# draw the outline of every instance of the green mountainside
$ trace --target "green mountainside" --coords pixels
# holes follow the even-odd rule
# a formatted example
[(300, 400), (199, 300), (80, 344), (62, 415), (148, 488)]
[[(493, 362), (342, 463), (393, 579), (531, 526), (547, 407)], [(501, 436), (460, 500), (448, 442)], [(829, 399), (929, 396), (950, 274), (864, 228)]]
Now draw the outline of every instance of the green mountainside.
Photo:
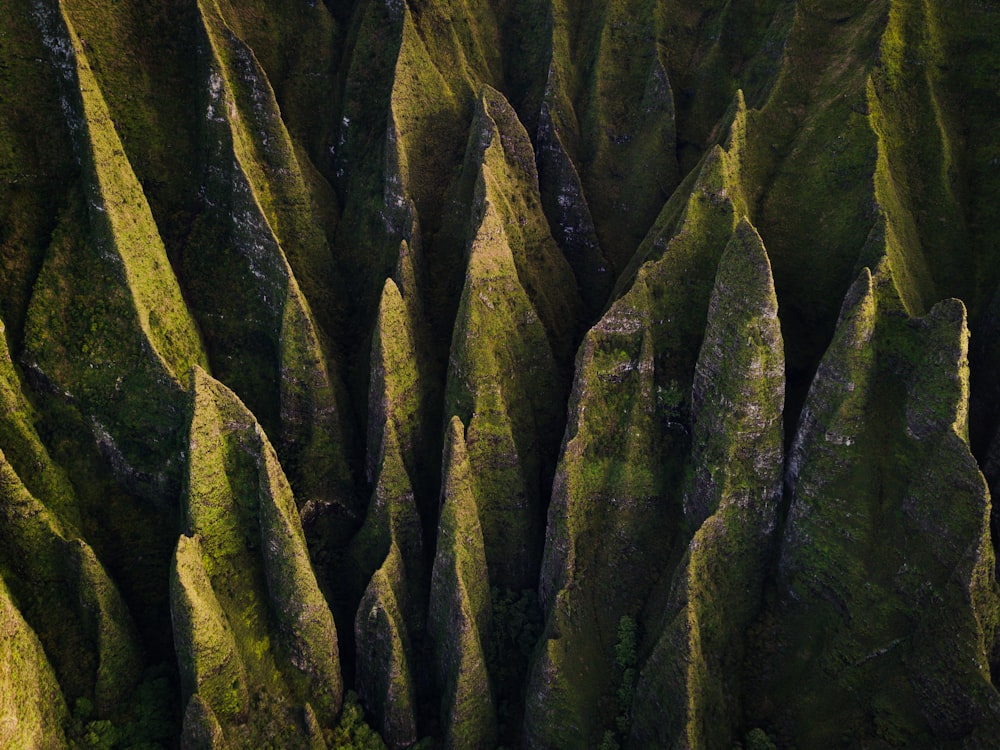
[(1000, 5), (970, 0), (5, 0), (0, 28), (0, 747), (173, 749), (322, 748), (987, 748), (1000, 745), (1000, 520), (990, 508), (1000, 470)]

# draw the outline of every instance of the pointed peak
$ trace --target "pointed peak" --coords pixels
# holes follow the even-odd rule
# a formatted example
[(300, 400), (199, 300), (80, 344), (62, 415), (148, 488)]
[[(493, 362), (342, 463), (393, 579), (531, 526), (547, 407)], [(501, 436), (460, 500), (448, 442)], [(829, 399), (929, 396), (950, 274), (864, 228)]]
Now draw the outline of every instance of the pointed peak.
[(500, 150), (511, 174), (527, 180), (536, 192), (538, 188), (538, 178), (533, 149), (528, 133), (513, 107), (502, 93), (485, 83), (481, 88), (471, 131), (469, 146), (476, 148), (467, 154), (467, 158), (473, 156), (482, 162), (486, 151), (493, 143), (493, 134), (500, 135)]
[(920, 438), (936, 434), (942, 429), (950, 429), (968, 442), (968, 416), (970, 389), (968, 355), (969, 333), (966, 308), (961, 300), (951, 298), (937, 302), (927, 315), (915, 322), (925, 348), (919, 360), (912, 369), (913, 380), (908, 390), (907, 415), (907, 430), (910, 435)]
[(397, 284), (392, 277), (387, 277), (384, 284), (380, 304), (380, 319), (385, 316), (387, 310), (397, 306), (401, 307), (403, 304), (402, 294)]
[(183, 533), (179, 535), (175, 553), (175, 561), (194, 559), (195, 555), (200, 561), (201, 551), (200, 534), (194, 534), (190, 535)]
[(745, 112), (747, 108), (744, 95), (742, 88), (738, 88), (735, 93), (734, 98), (734, 103), (737, 112)]
[(763, 247), (763, 241), (748, 216), (744, 214), (740, 218), (733, 232), (747, 240), (752, 236), (761, 247)]
[(463, 450), (465, 443), (465, 433), (466, 429), (464, 424), (459, 416), (453, 415), (450, 420), (447, 429), (447, 436), (446, 445), (453, 446), (460, 442)]
[(777, 312), (777, 301), (770, 262), (762, 240), (750, 221), (744, 215), (734, 230), (719, 261), (713, 295), (713, 299), (738, 297), (733, 303), (738, 307), (753, 300), (755, 305), (760, 304), (773, 315)]
[(487, 83), (481, 85), (479, 92), (479, 99), (480, 105), (484, 107), (491, 106), (504, 105), (508, 106), (506, 99), (499, 91)]
[(475, 500), (472, 496), (471, 475), (466, 445), (465, 426), (457, 416), (453, 416), (448, 426), (442, 459), (441, 507), (445, 508), (470, 501), (475, 505)]
[(857, 278), (848, 290), (843, 300), (836, 328), (839, 329), (850, 319), (857, 317), (859, 311), (871, 308), (872, 315), (874, 314), (875, 302), (875, 280), (868, 266), (862, 268)]
[(967, 308), (961, 299), (953, 298), (949, 298), (937, 302), (932, 308), (925, 319), (932, 324), (950, 323), (961, 329), (967, 329), (968, 317)]
[(738, 89), (729, 108), (728, 116), (721, 121), (720, 126), (727, 121), (729, 122), (728, 132), (723, 140), (725, 151), (731, 153), (739, 152), (745, 142), (747, 123), (747, 108), (742, 89)]
[(743, 274), (753, 274), (759, 277), (758, 281), (771, 288), (773, 294), (773, 284), (771, 264), (762, 239), (756, 229), (745, 215), (736, 226), (720, 261), (720, 272), (729, 266)]
[(198, 364), (194, 364), (191, 369), (189, 374), (190, 384), (190, 388), (194, 393), (209, 386), (213, 379), (209, 373)]

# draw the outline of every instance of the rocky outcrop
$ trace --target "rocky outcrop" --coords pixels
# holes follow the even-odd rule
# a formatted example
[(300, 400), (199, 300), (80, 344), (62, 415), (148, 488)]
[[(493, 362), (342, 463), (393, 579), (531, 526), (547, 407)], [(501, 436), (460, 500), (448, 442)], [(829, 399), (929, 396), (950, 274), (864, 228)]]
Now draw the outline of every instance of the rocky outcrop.
[(707, 748), (732, 744), (740, 735), (741, 687), (738, 675), (744, 656), (744, 634), (760, 606), (765, 572), (772, 549), (782, 482), (784, 379), (783, 349), (770, 264), (760, 237), (745, 218), (736, 228), (720, 261), (710, 304), (704, 339), (694, 373), (691, 402), (691, 463), (693, 474), (683, 499), (686, 526), (696, 529), (674, 577), (661, 633), (636, 682), (631, 740), (639, 746)]
[(90, 424), (95, 439), (125, 483), (146, 494), (162, 500), (176, 490), (180, 469), (176, 438), (185, 377), (193, 365), (206, 363), (197, 331), (184, 301), (141, 187), (126, 157), (82, 44), (58, 3), (40, 0), (33, 6), (52, 64), (61, 79), (63, 110), (82, 174), (80, 192), (72, 196), (34, 288), (25, 329), (25, 356), (31, 370), (76, 407)]
[[(343, 402), (344, 396), (328, 338), (318, 324), (311, 301), (317, 305), (330, 326), (336, 301), (329, 301), (337, 273), (299, 162), (266, 76), (249, 47), (230, 29), (214, 1), (199, 4), (208, 69), (205, 126), (210, 148), (205, 171), (206, 188), (215, 198), (198, 226), (208, 250), (186, 260), (186, 274), (201, 281), (192, 285), (193, 305), (203, 326), (217, 376), (244, 398), (273, 436), (301, 505), (320, 508), (335, 503), (352, 508)], [(221, 295), (218, 286), (220, 276), (227, 288)]]
[(374, 716), (380, 734), (390, 748), (406, 748), (418, 740), (416, 683), (410, 664), (414, 654), (410, 639), (407, 613), (413, 609), (402, 553), (393, 543), (383, 564), (372, 577), (359, 606), (355, 624), (359, 694)]
[(62, 727), (67, 718), (68, 712), (53, 671), (47, 660), (40, 642), (18, 611), (2, 578), (0, 580), (0, 666), (0, 741), (11, 747), (62, 747), (67, 745)]
[(613, 650), (619, 617), (637, 615), (652, 592), (655, 579), (631, 575), (636, 568), (663, 570), (677, 554), (674, 538), (681, 528), (683, 505), (681, 490), (690, 445), (692, 385), (697, 351), (701, 347), (717, 264), (745, 210), (740, 179), (741, 144), (745, 136), (745, 110), (739, 107), (727, 150), (718, 147), (707, 155), (678, 226), (667, 213), (657, 224), (662, 234), (649, 244), (663, 248), (661, 258), (643, 265), (629, 291), (617, 300), (586, 336), (578, 354), (567, 431), (553, 489), (539, 592), (548, 616), (543, 646), (536, 657), (529, 689), (525, 723), (529, 742), (543, 747), (599, 743), (618, 712), (613, 701), (606, 699), (613, 692), (616, 672)]
[(466, 278), (453, 334), (445, 399), (445, 412), (467, 422), (466, 449), (471, 470), (472, 491), (478, 504), (492, 583), (519, 589), (532, 584), (537, 568), (542, 516), (542, 499), (539, 490), (551, 468), (552, 455), (561, 429), (562, 415), (551, 394), (561, 391), (559, 359), (566, 356), (572, 340), (575, 303), (569, 269), (548, 233), (541, 213), (529, 142), (512, 109), (495, 91), (484, 90), (470, 137), (465, 167), (477, 175), (470, 220), (474, 233), (468, 249)]
[(185, 530), (178, 544), (171, 581), (174, 634), (186, 700), (197, 694), (210, 708), (231, 744), (237, 745), (278, 732), (290, 746), (304, 741), (308, 729), (301, 722), (301, 712), (308, 701), (326, 727), (333, 726), (340, 709), (342, 691), (337, 636), (331, 612), (318, 588), (309, 560), (292, 493), (263, 430), (234, 394), (198, 368), (191, 381), (190, 474), (185, 492)]
[(444, 456), (442, 498), (437, 547), (431, 583), (428, 627), (434, 646), (441, 701), (441, 716), (445, 746), (451, 748), (494, 745), (497, 739), (497, 717), (485, 654), (492, 616), (487, 559), (477, 500), (473, 489), (470, 463), (466, 450), (466, 432), (459, 418), (453, 417), (449, 425)]
[[(988, 658), (996, 630), (997, 596), (992, 549), (983, 541), (989, 525), (989, 500), (984, 481), (970, 454), (967, 439), (967, 332), (964, 307), (955, 300), (941, 302), (923, 319), (904, 314), (888, 257), (870, 274), (866, 268), (846, 299), (836, 336), (817, 373), (796, 436), (789, 465), (790, 509), (781, 553), (778, 619), (764, 637), (768, 648), (776, 648), (783, 667), (770, 672), (768, 700), (777, 701), (791, 672), (803, 689), (771, 718), (777, 728), (804, 741), (821, 742), (846, 730), (858, 735), (889, 732), (904, 743), (930, 743), (960, 737), (976, 744), (994, 733), (999, 713), (990, 695)], [(814, 719), (819, 705), (848, 689), (858, 692), (875, 713), (841, 707), (837, 728)], [(956, 660), (939, 661), (940, 648), (965, 655)], [(822, 636), (825, 646), (818, 650), (802, 649), (801, 645)], [(945, 463), (950, 467), (947, 481), (938, 473)]]
[(718, 0), (239, 0), (6, 0), (0, 43), (0, 572), (8, 608), (0, 744), (311, 748), (379, 745), (373, 725), (389, 745), (540, 747), (988, 746), (998, 732), (1000, 624), (990, 487), (1000, 484), (1000, 388), (998, 384), (997, 99), (1000, 11), (990, 3), (835, 2), (729, 3)]

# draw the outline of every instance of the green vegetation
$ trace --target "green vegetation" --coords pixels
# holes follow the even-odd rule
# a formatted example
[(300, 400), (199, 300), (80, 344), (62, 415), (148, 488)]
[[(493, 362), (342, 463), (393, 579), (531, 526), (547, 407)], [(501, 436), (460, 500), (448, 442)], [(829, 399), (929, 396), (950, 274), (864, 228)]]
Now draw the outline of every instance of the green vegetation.
[(307, 554), (305, 541), (290, 489), (264, 432), (233, 393), (197, 368), (192, 376), (189, 479), (185, 493), (185, 531), (178, 543), (171, 583), (171, 610), (185, 704), (193, 694), (199, 696), (233, 744), (282, 737), (290, 744), (301, 741), (308, 728), (292, 709), (316, 711), (325, 726), (331, 726), (340, 712), (342, 689), (337, 637), (331, 613), (318, 588)]
[(570, 270), (548, 232), (535, 189), (536, 181), (529, 140), (508, 103), (495, 91), (483, 89), (471, 132), (463, 168), (476, 176), (469, 211), (469, 242), (465, 282), (454, 327), (445, 395), (445, 412), (467, 423), (467, 449), (474, 495), (479, 509), (492, 584), (515, 588), (534, 585), (540, 551), (542, 504), (539, 489), (553, 465), (563, 419), (560, 401), (551, 398), (565, 387), (560, 366), (567, 366), (577, 303)]
[(7, 668), (1, 673), (0, 706), (5, 720), (0, 726), (0, 740), (11, 746), (65, 746), (62, 726), (67, 714), (67, 709), (55, 675), (45, 656), (42, 646), (37, 637), (18, 611), (2, 578), (0, 578), (0, 612), (3, 618), (4, 627), (0, 641), (0, 656)]
[(359, 702), (358, 695), (351, 690), (346, 695), (342, 714), (337, 725), (328, 736), (327, 746), (347, 750), (385, 750), (386, 745), (374, 731), (365, 722), (363, 709)]
[[(767, 253), (754, 227), (745, 218), (739, 223), (720, 261), (710, 304), (704, 339), (694, 373), (691, 410), (692, 429), (691, 471), (683, 502), (686, 527), (695, 530), (671, 588), (666, 612), (673, 618), (665, 626), (637, 684), (633, 736), (647, 742), (686, 744), (696, 747), (727, 746), (738, 736), (741, 697), (738, 681), (732, 677), (742, 663), (744, 630), (756, 614), (775, 527), (782, 480), (782, 413), (784, 405), (784, 359), (777, 304)], [(653, 710), (657, 695), (664, 695), (661, 711)]]
[[(701, 345), (718, 260), (729, 242), (743, 208), (740, 166), (745, 110), (737, 108), (727, 151), (718, 146), (705, 158), (682, 220), (659, 259), (642, 265), (630, 290), (617, 300), (585, 337), (578, 359), (565, 446), (553, 489), (542, 574), (541, 599), (549, 610), (546, 637), (557, 650), (536, 662), (526, 719), (529, 732), (540, 727), (534, 741), (554, 745), (599, 743), (603, 728), (613, 723), (613, 656), (609, 640), (623, 612), (635, 617), (656, 580), (629, 575), (637, 564), (657, 571), (675, 556), (674, 536), (681, 531), (681, 490), (690, 443), (690, 396), (697, 350)], [(630, 540), (624, 545), (596, 543), (608, 538)], [(679, 403), (663, 400), (670, 394), (680, 398)], [(659, 225), (664, 232), (673, 228), (669, 221)]]
[(1000, 10), (989, 2), (629, 0), (6, 0), (0, 50), (0, 746), (30, 748), (566, 748), (987, 747), (1000, 735), (1000, 588), (993, 497), (1000, 488), (1000, 104)]
[(486, 660), (486, 640), (490, 634), (493, 615), (484, 539), (476, 499), (473, 493), (470, 463), (466, 450), (465, 428), (458, 417), (453, 417), (449, 425), (444, 454), (442, 504), (438, 533), (438, 540), (431, 581), (428, 629), (434, 646), (445, 746), (454, 748), (495, 745), (497, 737), (497, 712)]
[(372, 578), (358, 608), (355, 632), (360, 693), (376, 719), (380, 734), (390, 747), (408, 747), (417, 740), (417, 704), (415, 682), (409, 662), (413, 651), (407, 623), (410, 606), (406, 575), (399, 549), (393, 544), (383, 564)]

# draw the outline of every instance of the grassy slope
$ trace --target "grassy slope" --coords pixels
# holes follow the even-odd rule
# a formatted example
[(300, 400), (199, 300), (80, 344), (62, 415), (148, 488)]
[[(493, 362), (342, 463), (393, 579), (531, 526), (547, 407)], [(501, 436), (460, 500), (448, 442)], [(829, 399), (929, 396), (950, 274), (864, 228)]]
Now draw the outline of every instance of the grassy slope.
[(492, 617), (486, 549), (466, 446), (466, 431), (459, 417), (453, 417), (449, 425), (443, 462), (442, 507), (431, 583), (428, 627), (434, 646), (441, 703), (441, 718), (445, 747), (454, 748), (495, 745), (497, 739), (497, 719), (492, 687), (486, 664), (484, 639), (489, 630)]
[(445, 412), (468, 422), (468, 451), (493, 583), (518, 589), (533, 584), (540, 547), (545, 477), (551, 468), (561, 428), (558, 394), (563, 389), (559, 369), (571, 350), (575, 304), (570, 272), (547, 230), (536, 191), (537, 182), (527, 138), (508, 103), (495, 91), (484, 89), (470, 135), (464, 168), (476, 177), (469, 213), (469, 226), (474, 235), (469, 244), (466, 277), (453, 336), (445, 397)]
[[(265, 423), (279, 448), (302, 503), (328, 504), (335, 501), (350, 506), (347, 429), (350, 422), (335, 364), (328, 356), (330, 347), (302, 289), (314, 289), (332, 275), (329, 247), (316, 218), (304, 178), (266, 77), (252, 52), (228, 26), (213, 3), (201, 5), (205, 33), (210, 51), (209, 118), (215, 161), (208, 169), (229, 173), (232, 189), (228, 216), (220, 211), (207, 213), (207, 220), (221, 226), (222, 259), (247, 293), (220, 298), (215, 289), (199, 286), (212, 347), (219, 347), (219, 369), (270, 418)], [(258, 348), (258, 338), (248, 339), (241, 314), (250, 313), (258, 322), (257, 336), (268, 338), (268, 346)], [(212, 256), (191, 269), (207, 283), (212, 279), (205, 264)], [(322, 292), (312, 295), (326, 315), (332, 315)]]
[(373, 576), (359, 605), (355, 625), (360, 696), (372, 712), (381, 735), (391, 749), (408, 747), (417, 741), (417, 699), (416, 684), (411, 665), (414, 654), (406, 621), (407, 600), (411, 597), (404, 559), (398, 547), (393, 543), (383, 563)]
[(6, 322), (12, 347), (19, 354), (23, 340), (24, 322), (32, 287), (40, 269), (61, 208), (67, 198), (68, 188), (76, 179), (70, 136), (60, 108), (58, 78), (45, 62), (48, 56), (39, 30), (31, 14), (32, 2), (19, 0), (7, 6), (4, 36), (4, 65), (0, 72), (0, 95), (4, 104), (0, 112), (0, 240), (0, 315)]
[(0, 656), (6, 667), (2, 672), (0, 696), (0, 709), (5, 719), (0, 726), (0, 741), (10, 746), (60, 747), (66, 743), (62, 728), (68, 712), (53, 671), (36, 636), (20, 614), (4, 582), (0, 578), (0, 610), (4, 625), (0, 638)]

